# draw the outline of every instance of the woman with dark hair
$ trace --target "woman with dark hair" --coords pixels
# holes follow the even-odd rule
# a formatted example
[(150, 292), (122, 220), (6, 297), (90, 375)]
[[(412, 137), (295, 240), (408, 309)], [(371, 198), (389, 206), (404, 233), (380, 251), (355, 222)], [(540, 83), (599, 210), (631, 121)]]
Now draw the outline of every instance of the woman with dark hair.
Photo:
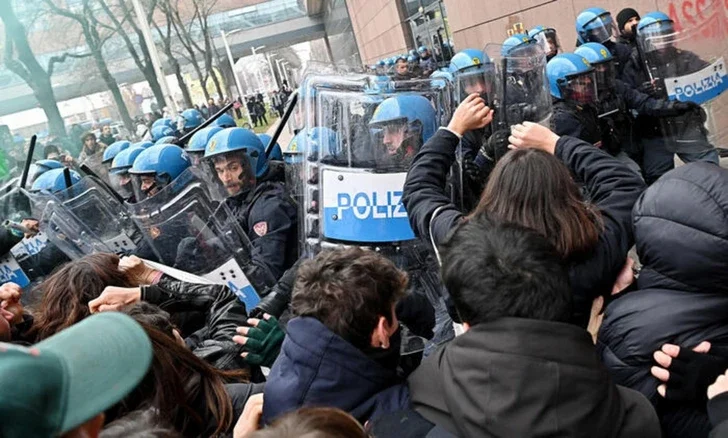
[(232, 431), (235, 421), (242, 412), (249, 396), (263, 391), (263, 385), (247, 383), (248, 372), (244, 370), (222, 371), (212, 366), (192, 353), (178, 334), (167, 313), (155, 306), (145, 303), (138, 303), (119, 309), (133, 318), (144, 328), (152, 343), (153, 357), (151, 369), (138, 387), (108, 413), (113, 418), (120, 418), (128, 413), (144, 407), (151, 407), (157, 410), (159, 417), (168, 421), (184, 436), (215, 436)]
[(275, 421), (271, 426), (248, 435), (249, 438), (294, 438), (299, 437), (322, 438), (337, 438), (341, 437), (354, 438), (366, 438), (370, 436), (356, 419), (349, 414), (339, 409), (322, 407), (302, 408), (288, 414)]
[[(165, 275), (148, 267), (137, 257), (121, 258), (112, 254), (93, 254), (68, 263), (51, 275), (41, 286), (42, 298), (30, 335), (42, 340), (98, 311), (115, 310), (125, 305), (142, 301), (157, 305), (173, 314), (173, 319), (184, 335), (187, 346), (199, 357), (221, 369), (239, 369), (248, 367), (241, 355), (245, 348), (233, 342), (237, 326), (246, 326), (247, 314), (245, 306), (230, 289), (222, 285), (209, 285), (186, 283)], [(257, 367), (253, 371), (256, 381), (263, 380)]]
[[(549, 239), (570, 266), (570, 278), (574, 295), (573, 323), (586, 327), (592, 302), (597, 296), (610, 294), (616, 278), (625, 264), (628, 252), (634, 241), (631, 225), (632, 208), (645, 187), (641, 179), (622, 163), (588, 143), (566, 136), (560, 137), (541, 125), (525, 122), (513, 127), (509, 139), (513, 150), (499, 160), (489, 177), (479, 202), (472, 214), (490, 213), (495, 219), (516, 223), (534, 229)], [(463, 133), (489, 125), (494, 114), (477, 95), (471, 95), (460, 104), (447, 128), (441, 128), (422, 148), (414, 160), (404, 186), (403, 200), (412, 226), (418, 236), (430, 239), (435, 249), (460, 222), (467, 219), (466, 214), (453, 204), (445, 189), (448, 173), (455, 160), (456, 149)], [(585, 197), (581, 196), (578, 184), (582, 184)]]

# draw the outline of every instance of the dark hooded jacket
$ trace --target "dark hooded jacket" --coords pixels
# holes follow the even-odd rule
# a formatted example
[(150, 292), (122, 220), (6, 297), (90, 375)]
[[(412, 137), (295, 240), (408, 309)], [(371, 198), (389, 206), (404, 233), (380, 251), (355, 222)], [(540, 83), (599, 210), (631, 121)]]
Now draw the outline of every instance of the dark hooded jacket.
[(391, 412), (408, 407), (408, 394), (406, 386), (398, 376), (395, 369), (385, 367), (333, 332), (313, 317), (296, 317), (288, 323), (286, 336), (279, 355), (270, 372), (264, 394), (263, 420), (267, 424), (284, 414), (304, 406), (322, 406), (335, 407), (346, 411), (363, 423), (386, 412)]
[[(433, 436), (488, 437), (568, 436), (599, 437), (635, 437), (648, 438), (660, 436), (659, 424), (653, 409), (645, 398), (637, 392), (615, 385), (595, 353), (591, 337), (585, 330), (568, 324), (519, 318), (501, 318), (478, 324), (428, 357), (408, 380), (413, 411), (406, 415), (399, 413), (374, 421), (374, 434), (379, 438), (396, 437)], [(420, 416), (432, 424), (432, 430), (423, 435), (422, 421), (414, 421), (419, 434), (411, 434), (408, 423)], [(400, 416), (397, 422), (390, 421), (392, 416)]]
[(638, 390), (655, 404), (668, 436), (707, 436), (710, 428), (704, 406), (693, 407), (666, 403), (655, 391), (659, 383), (650, 373), (650, 367), (654, 365), (653, 353), (666, 343), (692, 348), (703, 341), (710, 341), (714, 347), (728, 347), (728, 171), (709, 163), (691, 163), (667, 173), (643, 194), (634, 207), (634, 227), (637, 252), (643, 267), (637, 282), (637, 290), (619, 297), (607, 307), (598, 338), (598, 350), (605, 365), (609, 368), (616, 383)]

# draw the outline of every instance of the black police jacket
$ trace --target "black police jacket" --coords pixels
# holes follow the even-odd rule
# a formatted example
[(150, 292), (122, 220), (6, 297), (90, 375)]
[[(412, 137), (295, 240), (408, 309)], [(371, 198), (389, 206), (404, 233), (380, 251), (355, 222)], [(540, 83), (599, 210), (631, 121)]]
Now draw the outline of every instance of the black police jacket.
[(269, 274), (273, 281), (266, 286), (272, 286), (297, 259), (298, 242), (297, 237), (297, 213), (295, 203), (286, 192), (283, 184), (272, 182), (265, 182), (257, 185), (254, 189), (229, 198), (225, 201), (252, 243), (252, 263)]
[[(602, 151), (576, 138), (564, 136), (558, 140), (555, 154), (571, 171), (577, 181), (582, 182), (589, 198), (600, 212), (604, 226), (597, 245), (589, 255), (576, 260), (571, 260), (570, 275), (575, 304), (574, 322), (583, 326), (587, 324), (593, 299), (600, 295), (609, 295), (615, 279), (625, 263), (627, 254), (633, 242), (631, 223), (631, 209), (645, 187), (639, 176), (622, 163)], [(407, 210), (411, 226), (418, 236), (430, 240), (435, 248), (462, 219), (464, 215), (451, 201), (445, 190), (448, 172), (455, 158), (454, 152), (459, 140), (457, 136), (441, 128), (423, 147), (415, 158), (406, 178), (402, 200)]]
[(697, 407), (666, 404), (657, 393), (658, 380), (651, 375), (650, 369), (654, 364), (653, 355), (665, 342), (691, 348), (703, 341), (712, 342), (711, 354), (716, 348), (728, 346), (728, 260), (728, 172), (710, 163), (692, 163), (677, 168), (664, 175), (641, 196), (634, 208), (634, 229), (637, 252), (643, 266), (637, 282), (637, 291), (621, 294), (607, 306), (597, 340), (597, 349), (616, 382), (641, 392), (655, 404), (668, 436), (707, 436), (710, 426), (703, 406)]

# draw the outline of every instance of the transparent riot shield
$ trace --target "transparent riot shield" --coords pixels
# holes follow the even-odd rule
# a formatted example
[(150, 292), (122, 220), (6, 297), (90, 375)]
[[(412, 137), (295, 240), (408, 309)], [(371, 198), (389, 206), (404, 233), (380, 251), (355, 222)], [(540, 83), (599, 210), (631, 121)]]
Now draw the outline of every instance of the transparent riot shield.
[[(248, 309), (253, 309), (260, 299), (254, 286), (248, 279), (248, 269), (252, 268), (250, 261), (250, 242), (225, 203), (215, 203), (208, 192), (204, 178), (198, 169), (190, 168), (155, 195), (139, 203), (128, 205), (131, 215), (162, 264), (203, 277), (231, 288)], [(146, 258), (147, 249), (141, 248), (136, 253), (141, 257)]]
[[(311, 258), (324, 249), (348, 246), (359, 246), (379, 252), (410, 274), (410, 291), (427, 296), (432, 303), (439, 301), (441, 284), (439, 280), (437, 263), (428, 243), (416, 238), (401, 200), (404, 182), (414, 156), (444, 120), (448, 121), (452, 88), (448, 82), (425, 80), (394, 82), (392, 87), (371, 88), (373, 78), (363, 75), (329, 76), (321, 75), (306, 78), (304, 85), (312, 97), (305, 105), (307, 135), (303, 137), (302, 180), (303, 184), (302, 225), (302, 253)], [(404, 341), (404, 353), (420, 352), (424, 344), (415, 338)]]
[[(15, 187), (0, 197), (0, 218), (3, 222), (7, 221), (10, 224), (18, 225), (25, 219), (29, 219), (40, 220), (46, 205), (51, 200), (51, 196), (47, 194), (32, 194), (17, 187)], [(17, 244), (13, 248), (11, 252), (17, 261), (21, 262), (29, 257), (37, 254), (46, 247), (48, 240), (46, 233), (44, 233), (41, 226), (41, 231), (31, 237), (25, 237)]]
[(66, 208), (58, 201), (52, 201), (47, 204), (40, 222), (40, 227), (52, 243), (72, 260), (78, 259), (87, 255), (100, 252), (108, 253), (115, 252), (107, 246), (87, 224), (73, 214), (70, 210)]
[[(713, 1), (703, 9), (704, 21), (699, 25), (664, 34), (656, 33), (640, 40), (640, 47), (649, 77), (653, 80), (661, 97), (685, 102), (689, 101), (701, 105), (694, 111), (677, 117), (661, 118), (660, 123), (665, 142), (669, 150), (680, 153), (701, 153), (713, 149), (714, 145), (720, 147), (728, 147), (728, 92), (728, 71), (726, 60), (728, 55), (727, 20), (721, 2)], [(670, 26), (667, 31), (674, 30)]]
[[(71, 213), (73, 218), (81, 222), (86, 230), (87, 238), (102, 242), (105, 252), (112, 252), (120, 255), (132, 253), (142, 244), (143, 234), (131, 218), (127, 209), (102, 182), (92, 176), (87, 176), (68, 189), (54, 194), (55, 198)], [(62, 214), (56, 210), (55, 215)]]
[(542, 46), (535, 44), (527, 44), (513, 50), (504, 57), (501, 44), (488, 44), (483, 51), (491, 58), (495, 68), (495, 96), (493, 100), (493, 105), (495, 109), (494, 120), (495, 130), (508, 129), (514, 125), (527, 121), (534, 122), (547, 125), (552, 111), (551, 97), (546, 72), (546, 55)]

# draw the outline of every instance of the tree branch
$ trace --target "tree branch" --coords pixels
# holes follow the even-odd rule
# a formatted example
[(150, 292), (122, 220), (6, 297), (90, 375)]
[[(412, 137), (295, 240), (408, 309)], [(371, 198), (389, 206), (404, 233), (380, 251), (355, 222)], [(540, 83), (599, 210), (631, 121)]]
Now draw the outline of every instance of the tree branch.
[(54, 56), (49, 59), (47, 70), (48, 76), (52, 76), (54, 69), (55, 63), (61, 63), (65, 62), (68, 57), (78, 59), (89, 57), (93, 54), (89, 53), (79, 54), (69, 53), (67, 52), (60, 56)]

